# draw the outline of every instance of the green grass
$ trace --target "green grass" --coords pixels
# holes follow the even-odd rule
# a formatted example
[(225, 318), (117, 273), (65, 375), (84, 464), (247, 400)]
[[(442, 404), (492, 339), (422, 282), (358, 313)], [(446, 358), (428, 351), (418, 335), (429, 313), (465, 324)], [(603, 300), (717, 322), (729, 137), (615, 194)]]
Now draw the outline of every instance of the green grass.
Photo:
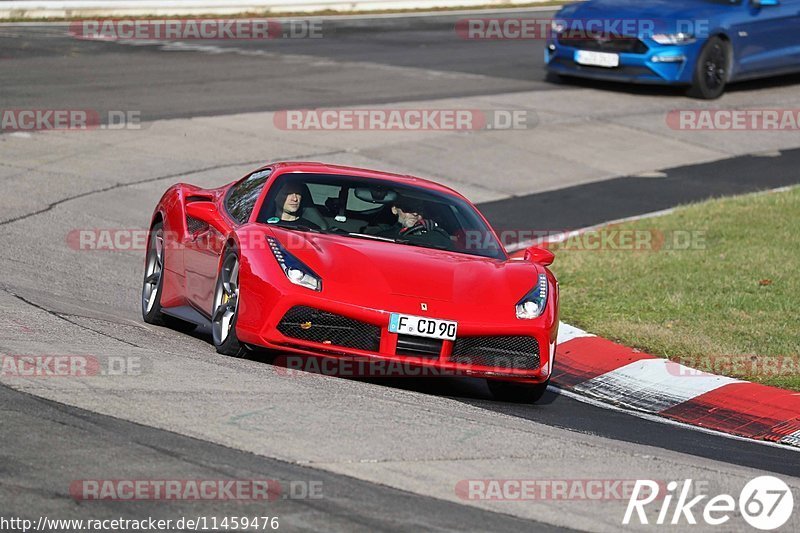
[(580, 249), (579, 241), (568, 241), (555, 248), (556, 258), (553, 268), (561, 283), (561, 319), (585, 330), (652, 354), (686, 363), (697, 368), (800, 391), (800, 187), (786, 192), (765, 193), (713, 200), (681, 207), (671, 214), (617, 225), (605, 229), (629, 229), (669, 236), (682, 236), (696, 231), (692, 249), (663, 249), (646, 251)]

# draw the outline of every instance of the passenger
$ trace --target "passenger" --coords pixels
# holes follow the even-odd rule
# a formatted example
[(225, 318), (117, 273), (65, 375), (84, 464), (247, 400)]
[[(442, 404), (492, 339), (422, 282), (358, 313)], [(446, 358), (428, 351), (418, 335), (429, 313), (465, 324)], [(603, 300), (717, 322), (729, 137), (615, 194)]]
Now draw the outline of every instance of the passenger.
[[(302, 206), (303, 195), (306, 194), (306, 188), (300, 183), (290, 183), (286, 184), (277, 196), (276, 201), (277, 211), (276, 216), (279, 220), (281, 226), (304, 226), (316, 230), (321, 230), (320, 226), (302, 216), (303, 209)], [(274, 218), (267, 221), (272, 222)]]

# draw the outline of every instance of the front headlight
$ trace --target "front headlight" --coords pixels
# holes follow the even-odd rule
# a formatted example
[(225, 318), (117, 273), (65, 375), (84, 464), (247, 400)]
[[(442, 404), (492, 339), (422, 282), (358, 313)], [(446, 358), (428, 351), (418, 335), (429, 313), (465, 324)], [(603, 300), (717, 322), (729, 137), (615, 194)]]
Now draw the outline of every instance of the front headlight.
[(321, 291), (322, 282), (320, 278), (308, 267), (284, 248), (277, 239), (268, 236), (267, 240), (273, 254), (289, 281), (295, 284), (317, 291)]
[(533, 319), (539, 317), (543, 312), (546, 306), (548, 293), (547, 278), (546, 274), (539, 274), (537, 285), (522, 298), (516, 305), (516, 316), (520, 319)]
[(695, 38), (690, 33), (682, 33), (666, 34), (654, 34), (652, 37), (655, 42), (661, 45), (666, 45), (689, 44), (694, 42)]

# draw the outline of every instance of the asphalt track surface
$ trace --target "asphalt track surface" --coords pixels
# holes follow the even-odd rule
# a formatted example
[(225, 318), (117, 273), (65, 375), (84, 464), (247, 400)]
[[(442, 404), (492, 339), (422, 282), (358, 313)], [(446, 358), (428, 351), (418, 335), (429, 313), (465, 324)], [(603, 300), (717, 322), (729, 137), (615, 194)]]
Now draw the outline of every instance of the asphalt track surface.
[[(357, 105), (536, 90), (559, 90), (560, 84), (548, 83), (542, 67), (544, 44), (542, 40), (468, 41), (455, 35), (454, 24), (470, 15), (441, 15), (437, 16), (338, 20), (326, 18), (320, 27), (322, 38), (271, 39), (267, 42), (246, 40), (187, 41), (179, 45), (158, 45), (145, 41), (130, 41), (125, 46), (110, 46), (104, 42), (77, 40), (65, 34), (66, 27), (0, 26), (0, 61), (24, 61), (27, 68), (3, 68), (2, 101), (6, 107), (121, 109), (140, 109), (144, 120), (298, 108)], [(633, 94), (661, 95), (682, 94), (680, 89), (575, 81), (572, 85), (608, 88)], [(774, 86), (789, 86), (800, 81), (800, 76), (794, 75), (733, 85), (728, 90), (734, 92)], [(501, 17), (551, 18), (555, 11), (502, 12)], [(365, 81), (363, 70), (365, 64), (380, 64), (384, 72)], [(165, 48), (181, 53), (163, 54)]]
[[(491, 402), (485, 385), (477, 380), (350, 380), (322, 377), (279, 382), (270, 364), (260, 360), (231, 361), (217, 356), (202, 333), (190, 335), (139, 326), (134, 288), (124, 286), (140, 275), (140, 256), (131, 254), (94, 264), (94, 255), (70, 256), (56, 248), (47, 232), (81, 218), (91, 207), (102, 213), (96, 228), (118, 211), (132, 225), (148, 214), (162, 181), (121, 190), (111, 185), (81, 194), (81, 164), (64, 157), (61, 163), (74, 191), (41, 207), (1, 217), (0, 230), (13, 246), (4, 250), (2, 353), (61, 353), (67, 348), (143, 354), (150, 374), (162, 373), (175, 384), (174, 396), (144, 380), (71, 388), (47, 383), (0, 385), (0, 493), (3, 516), (79, 518), (264, 514), (264, 507), (222, 502), (77, 502), (68, 496), (69, 483), (77, 479), (236, 479), (320, 480), (325, 486), (323, 499), (280, 499), (267, 507), (269, 514), (281, 516), (283, 530), (542, 530), (574, 523), (552, 515), (573, 513), (577, 529), (611, 530), (621, 517), (618, 504), (605, 504), (595, 522), (573, 502), (547, 508), (477, 505), (447, 497), (416, 469), (426, 467), (452, 483), (481, 471), (484, 477), (592, 478), (613, 475), (601, 469), (604, 461), (617, 477), (704, 475), (720, 487), (734, 486), (742, 476), (765, 471), (800, 478), (800, 462), (795, 451), (711, 435), (593, 406), (550, 392), (536, 407)], [(213, 43), (229, 52), (198, 48), (169, 55), (158, 46), (75, 41), (52, 27), (0, 27), (0, 107), (141, 109), (144, 121), (306, 107), (372, 104), (529, 91), (554, 91), (563, 87), (543, 81), (540, 42), (471, 43), (452, 37), (453, 16), (335, 25), (321, 46), (308, 40), (269, 43), (266, 51), (256, 43)], [(618, 177), (481, 203), (481, 208), (498, 228), (528, 228), (535, 212), (537, 229), (570, 229), (712, 197), (796, 184), (800, 152), (785, 150), (775, 157), (744, 156), (721, 161), (663, 169), (660, 177)], [(675, 96), (672, 89), (602, 86), (601, 90), (654, 98)], [(792, 77), (734, 87), (734, 92), (779, 90), (797, 81)], [(285, 412), (266, 417), (263, 410), (220, 406), (253, 400), (270, 402)], [(451, 458), (436, 443), (475, 445), (475, 453)], [(211, 437), (195, 421), (204, 419), (224, 431)], [(461, 437), (444, 420), (451, 415), (469, 430)], [(247, 375), (276, 387), (269, 392), (247, 382)], [(61, 269), (47, 270), (61, 260), (72, 279), (58, 279)], [(170, 366), (196, 372), (170, 376)], [(363, 445), (363, 456), (341, 450)], [(469, 463), (490, 465), (493, 476)], [(355, 421), (357, 407), (364, 407), (362, 424)], [(510, 433), (516, 441), (491, 442)], [(280, 424), (289, 420), (301, 429), (295, 431)], [(220, 411), (229, 415), (222, 424), (216, 418)], [(207, 366), (219, 376), (197, 372)], [(28, 241), (29, 251), (12, 247)], [(425, 420), (437, 427), (426, 433)], [(14, 159), (7, 151), (0, 164)], [(493, 447), (498, 455), (481, 456)], [(219, 183), (219, 176), (200, 178)]]
[[(158, 473), (163, 479), (176, 479), (166, 474), (185, 476), (179, 479), (273, 479), (286, 484), (306, 481), (324, 486), (324, 498), (315, 499), (297, 498), (290, 493), (267, 504), (263, 502), (239, 503), (235, 506), (237, 516), (276, 516), (289, 519), (280, 527), (293, 530), (402, 531), (415, 526), (433, 530), (480, 531), (483, 524), (491, 524), (492, 530), (513, 532), (531, 526), (530, 521), (425, 497), (387, 487), (255, 455), (164, 431), (129, 423), (14, 392), (6, 387), (0, 387), (0, 398), (4, 413), (3, 502), (3, 514), (36, 520), (43, 509), (27, 504), (24, 491), (18, 490), (33, 483), (41, 487), (41, 497), (65, 498), (63, 492), (53, 487), (68, 486), (73, 480), (67, 473), (73, 464), (118, 463), (121, 457), (135, 457), (147, 466), (145, 473)], [(88, 502), (93, 518), (174, 519), (178, 516), (225, 516), (233, 506), (224, 502), (181, 503), (101, 501)], [(536, 530), (555, 531), (560, 529), (537, 522)], [(130, 463), (124, 466), (135, 472), (139, 467)]]
[[(23, 58), (32, 68), (3, 72), (3, 100), (11, 107), (17, 102), (36, 107), (80, 107), (117, 110), (121, 102), (143, 111), (143, 120), (310, 107), (367, 104), (527, 90), (533, 85), (539, 89), (550, 89), (540, 68), (543, 43), (505, 42), (481, 45), (459, 39), (453, 31), (455, 16), (374, 21), (324, 22), (322, 39), (277, 39), (266, 42), (245, 40), (188, 42), (182, 46), (186, 53), (164, 54), (159, 46), (132, 40), (129, 45), (108, 47), (108, 43), (76, 40), (65, 34), (65, 28), (41, 27), (26, 28), (12, 27), (0, 28), (0, 61)], [(380, 63), (385, 74), (363, 83), (363, 63)], [(496, 62), (498, 56), (517, 59)]]

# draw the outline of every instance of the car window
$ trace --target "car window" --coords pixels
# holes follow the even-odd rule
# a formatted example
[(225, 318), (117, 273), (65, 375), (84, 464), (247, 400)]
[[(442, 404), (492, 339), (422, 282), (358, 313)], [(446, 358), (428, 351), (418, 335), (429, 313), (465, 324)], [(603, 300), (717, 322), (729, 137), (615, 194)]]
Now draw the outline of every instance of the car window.
[(308, 188), (312, 198), (313, 203), (318, 206), (324, 205), (329, 198), (337, 198), (339, 194), (341, 187), (336, 185), (317, 183), (309, 183)]
[(360, 199), (356, 196), (355, 192), (355, 188), (350, 188), (348, 192), (347, 207), (348, 210), (356, 212), (373, 210), (381, 206)]
[[(506, 259), (505, 252), (493, 233), (472, 205), (459, 197), (411, 184), (352, 176), (308, 173), (288, 173), (277, 177), (266, 194), (257, 222), (277, 225), (300, 231), (314, 231), (361, 239), (367, 238), (392, 242), (397, 245), (418, 246), (498, 259)], [(300, 197), (289, 202), (289, 193)], [(340, 198), (346, 198), (346, 206), (340, 205)]]
[(255, 172), (232, 187), (228, 195), (226, 202), (226, 207), (231, 216), (238, 222), (242, 224), (247, 222), (264, 185), (271, 173), (271, 169), (266, 169)]

